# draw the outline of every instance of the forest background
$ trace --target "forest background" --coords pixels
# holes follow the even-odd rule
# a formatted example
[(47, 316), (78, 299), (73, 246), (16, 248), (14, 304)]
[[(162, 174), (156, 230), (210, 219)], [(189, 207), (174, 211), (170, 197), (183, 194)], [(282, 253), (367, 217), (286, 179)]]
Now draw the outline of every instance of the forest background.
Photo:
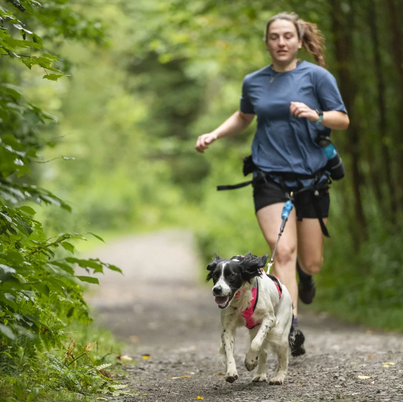
[[(93, 231), (107, 237), (125, 232), (143, 232), (171, 226), (189, 227), (196, 235), (203, 260), (206, 264), (217, 251), (223, 257), (249, 251), (259, 255), (269, 252), (255, 220), (250, 187), (228, 192), (216, 192), (216, 185), (242, 182), (242, 158), (249, 154), (254, 125), (240, 135), (218, 141), (203, 155), (196, 153), (194, 147), (197, 136), (212, 130), (238, 109), (242, 80), (245, 75), (271, 63), (263, 41), (264, 24), (274, 14), (283, 10), (297, 12), (303, 19), (317, 23), (327, 39), (326, 55), (330, 71), (335, 75), (352, 123), (347, 132), (333, 132), (332, 137), (346, 167), (346, 178), (332, 184), (332, 203), (329, 223), (330, 239), (326, 240), (324, 269), (318, 277), (318, 308), (367, 325), (403, 330), (403, 256), (402, 252), (403, 198), (402, 178), (403, 166), (403, 33), (399, 21), (403, 16), (403, 4), (395, 0), (325, 1), (216, 1), (152, 0), (131, 2), (98, 0), (90, 3), (79, 3), (84, 13), (101, 19), (108, 26), (106, 47), (63, 44), (62, 51), (73, 64), (72, 77), (45, 86), (27, 81), (26, 91), (47, 110), (61, 119), (51, 135), (60, 137), (58, 146), (46, 155), (50, 158), (62, 155), (75, 157), (75, 161), (57, 160), (37, 170), (41, 183), (73, 206), (74, 214), (68, 214), (59, 209), (45, 212), (46, 221), (58, 230)], [(306, 52), (301, 52), (300, 58), (312, 61)]]
[[(10, 297), (0, 291), (0, 307), (9, 306), (6, 312), (0, 310), (0, 335), (9, 341), (24, 334), (24, 328), (37, 325), (32, 317), (15, 314), (17, 296), (37, 294), (47, 298), (55, 283), (24, 282), (12, 264), (23, 270), (27, 261), (74, 277), (70, 267), (78, 262), (89, 270), (118, 269), (95, 261), (86, 262), (59, 254), (64, 260), (50, 266), (51, 247), (74, 253), (78, 233), (97, 233), (107, 240), (124, 234), (145, 232), (172, 227), (185, 227), (195, 233), (202, 258), (201, 271), (215, 253), (226, 256), (252, 251), (256, 255), (270, 252), (258, 228), (253, 209), (251, 187), (229, 192), (216, 192), (216, 185), (242, 182), (242, 158), (249, 154), (255, 124), (240, 135), (218, 141), (203, 155), (196, 153), (194, 146), (199, 135), (213, 130), (238, 108), (242, 80), (245, 75), (271, 63), (263, 41), (265, 22), (280, 11), (294, 11), (303, 19), (316, 23), (326, 37), (328, 67), (337, 80), (352, 123), (347, 132), (333, 132), (332, 137), (346, 167), (346, 178), (331, 185), (332, 204), (329, 222), (330, 239), (326, 240), (324, 269), (318, 277), (318, 296), (312, 308), (378, 328), (403, 330), (403, 255), (401, 251), (403, 219), (403, 112), (403, 29), (399, 23), (403, 16), (403, 4), (397, 0), (328, 0), (232, 1), (138, 0), (134, 2), (119, 0), (56, 0), (40, 3), (30, 0), (1, 1), (1, 59), (0, 116), (2, 125), (0, 155), (1, 234), (0, 273), (1, 286), (10, 286), (18, 295)], [(62, 278), (70, 293), (69, 310), (58, 301), (65, 320), (87, 317), (80, 295), (69, 278)], [(12, 52), (18, 46), (41, 53), (42, 57)], [(18, 43), (6, 35), (23, 36)], [(22, 209), (12, 209), (12, 205), (22, 201)], [(313, 60), (301, 50), (300, 59)], [(31, 203), (30, 199), (48, 205), (39, 207)], [(10, 9), (21, 21), (11, 19)], [(42, 255), (41, 259), (32, 261), (32, 255)], [(40, 233), (32, 237), (31, 228)]]
[[(129, 232), (143, 232), (171, 226), (189, 227), (196, 234), (204, 263), (216, 253), (227, 256), (250, 250), (257, 254), (269, 252), (254, 217), (250, 187), (230, 192), (216, 192), (215, 185), (242, 182), (242, 158), (249, 154), (254, 125), (240, 135), (217, 142), (203, 155), (196, 153), (194, 147), (197, 136), (212, 130), (238, 109), (242, 80), (245, 75), (271, 63), (262, 39), (266, 20), (281, 10), (297, 12), (301, 18), (317, 23), (327, 39), (326, 55), (330, 70), (336, 77), (351, 120), (348, 132), (334, 132), (332, 138), (346, 166), (346, 179), (332, 184), (332, 203), (329, 227), (331, 238), (326, 241), (324, 269), (318, 277), (318, 307), (347, 318), (382, 327), (403, 329), (402, 213), (403, 131), (403, 34), (399, 21), (403, 14), (403, 5), (396, 0), (326, 1), (258, 1), (244, 2), (165, 0), (130, 1), (71, 2), (84, 14), (98, 19), (106, 26), (107, 45), (101, 46), (58, 41), (59, 50), (72, 64), (71, 77), (61, 79), (56, 83), (24, 80), (25, 92), (31, 100), (61, 120), (49, 130), (49, 138), (56, 138), (57, 146), (45, 153), (47, 160), (64, 155), (76, 160), (59, 159), (37, 167), (38, 181), (72, 206), (73, 214), (52, 207), (44, 212), (45, 223), (56, 231), (73, 230), (79, 232), (93, 231), (107, 237)], [(312, 61), (307, 53), (301, 52), (300, 58)]]

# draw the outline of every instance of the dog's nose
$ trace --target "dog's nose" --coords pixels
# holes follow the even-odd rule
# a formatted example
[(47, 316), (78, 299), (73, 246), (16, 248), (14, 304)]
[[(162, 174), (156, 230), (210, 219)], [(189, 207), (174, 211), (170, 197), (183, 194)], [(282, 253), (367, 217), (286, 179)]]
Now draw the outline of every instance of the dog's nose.
[(219, 284), (218, 286), (213, 287), (213, 294), (216, 295), (220, 295), (222, 292), (222, 288)]

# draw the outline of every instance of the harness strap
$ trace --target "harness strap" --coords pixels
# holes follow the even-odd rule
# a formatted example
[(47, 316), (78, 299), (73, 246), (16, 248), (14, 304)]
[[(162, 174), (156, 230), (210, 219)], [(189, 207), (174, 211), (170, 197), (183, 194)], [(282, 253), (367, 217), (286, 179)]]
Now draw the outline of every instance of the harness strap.
[(279, 280), (276, 276), (269, 274), (266, 273), (266, 274), (274, 283), (277, 289), (279, 294), (279, 298), (281, 298), (282, 292), (282, 288)]
[(305, 188), (302, 184), (301, 180), (308, 179), (317, 179), (319, 175), (322, 176), (325, 171), (324, 169), (320, 169), (320, 170), (311, 175), (305, 174), (299, 174), (283, 172), (273, 172), (267, 173), (262, 171), (259, 169), (254, 171), (259, 175), (251, 180), (232, 185), (221, 185), (217, 186), (217, 191), (231, 190), (245, 187), (251, 184), (255, 181), (261, 179), (267, 182), (267, 177), (272, 181), (271, 175), (276, 176), (280, 178), (280, 182), (285, 185), (285, 180), (296, 181), (300, 187)]
[(217, 191), (230, 190), (236, 189), (240, 188), (245, 187), (253, 183), (253, 180), (249, 181), (248, 181), (240, 183), (233, 185), (221, 185), (217, 186)]
[[(311, 175), (285, 172), (274, 172), (266, 173), (256, 167), (253, 171), (257, 174), (252, 180), (232, 185), (221, 185), (217, 186), (217, 191), (233, 190), (245, 187), (258, 180), (264, 180), (267, 184), (269, 180), (273, 180), (272, 176), (278, 177), (280, 181), (280, 185), (286, 196), (294, 203), (295, 197), (302, 192), (311, 191), (311, 201), (313, 206), (323, 234), (326, 237), (330, 237), (329, 233), (323, 221), (322, 213), (320, 209), (319, 202), (316, 195), (318, 189), (320, 189), (318, 182), (325, 173), (329, 178), (324, 167)], [(285, 182), (288, 180), (291, 181), (296, 181), (298, 185), (298, 189), (290, 191)], [(305, 187), (301, 181), (305, 179), (312, 179), (312, 183)], [(297, 219), (302, 220), (302, 216), (299, 214)]]
[[(255, 280), (255, 285), (252, 289), (252, 299), (247, 309), (242, 312), (242, 315), (246, 322), (246, 328), (251, 329), (261, 324), (262, 323), (256, 323), (252, 318), (252, 317), (257, 305), (259, 297), (259, 282), (257, 277)], [(274, 283), (277, 289), (279, 296), (279, 300), (282, 295), (282, 288), (278, 278), (273, 275), (266, 273), (262, 268), (262, 272), (268, 276)], [(238, 291), (236, 298), (240, 295)]]
[(321, 211), (320, 209), (319, 202), (314, 192), (312, 192), (311, 195), (312, 203), (315, 210), (315, 212), (319, 221), (320, 226), (323, 234), (324, 236), (330, 238), (330, 235), (325, 224), (324, 224)]
[(258, 281), (256, 278), (255, 282), (256, 286), (252, 289), (252, 295), (253, 297), (248, 308), (242, 312), (242, 315), (246, 322), (246, 328), (251, 329), (259, 325), (260, 325), (260, 323), (256, 323), (252, 318), (254, 312), (257, 305), (258, 300), (259, 296), (259, 288)]

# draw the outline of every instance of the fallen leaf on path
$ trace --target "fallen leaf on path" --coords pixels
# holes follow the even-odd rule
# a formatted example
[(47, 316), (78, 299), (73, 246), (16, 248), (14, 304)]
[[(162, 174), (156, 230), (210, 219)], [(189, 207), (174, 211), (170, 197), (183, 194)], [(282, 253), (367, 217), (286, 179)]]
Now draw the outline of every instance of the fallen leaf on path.
[(224, 374), (221, 372), (219, 372), (218, 375), (221, 376)]
[(190, 376), (188, 375), (183, 375), (182, 378), (190, 378)]
[(143, 354), (142, 357), (142, 359), (146, 360), (151, 358), (151, 355), (149, 354)]
[(375, 358), (375, 355), (371, 354), (366, 357), (370, 358)]
[(383, 363), (382, 363), (384, 368), (387, 367), (393, 366), (397, 363), (391, 362), (385, 362)]
[(125, 355), (121, 355), (117, 356), (117, 359), (127, 361), (132, 361), (133, 359), (132, 357)]
[(368, 376), (364, 376), (362, 375), (357, 377), (360, 379), (369, 379), (372, 377)]
[(202, 400), (205, 398), (200, 396), (199, 396), (198, 395), (196, 399), (198, 400)]

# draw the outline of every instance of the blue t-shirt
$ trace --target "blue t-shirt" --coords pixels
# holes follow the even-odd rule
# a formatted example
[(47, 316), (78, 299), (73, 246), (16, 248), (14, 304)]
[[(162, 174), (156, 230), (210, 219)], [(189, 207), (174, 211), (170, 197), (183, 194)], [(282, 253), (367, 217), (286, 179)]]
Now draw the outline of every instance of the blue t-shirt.
[(309, 62), (303, 61), (298, 63), (296, 68), (290, 71), (280, 73), (273, 70), (271, 65), (246, 76), (243, 82), (240, 110), (244, 113), (257, 115), (257, 128), (252, 145), (252, 155), (254, 164), (264, 172), (288, 172), (311, 175), (326, 165), (327, 159), (323, 151), (316, 142), (318, 135), (330, 135), (331, 130), (322, 125), (311, 122), (305, 118), (298, 118), (290, 114), (290, 102), (302, 102), (312, 109), (321, 109), (325, 111), (339, 111), (347, 113), (334, 77), (325, 69)]

